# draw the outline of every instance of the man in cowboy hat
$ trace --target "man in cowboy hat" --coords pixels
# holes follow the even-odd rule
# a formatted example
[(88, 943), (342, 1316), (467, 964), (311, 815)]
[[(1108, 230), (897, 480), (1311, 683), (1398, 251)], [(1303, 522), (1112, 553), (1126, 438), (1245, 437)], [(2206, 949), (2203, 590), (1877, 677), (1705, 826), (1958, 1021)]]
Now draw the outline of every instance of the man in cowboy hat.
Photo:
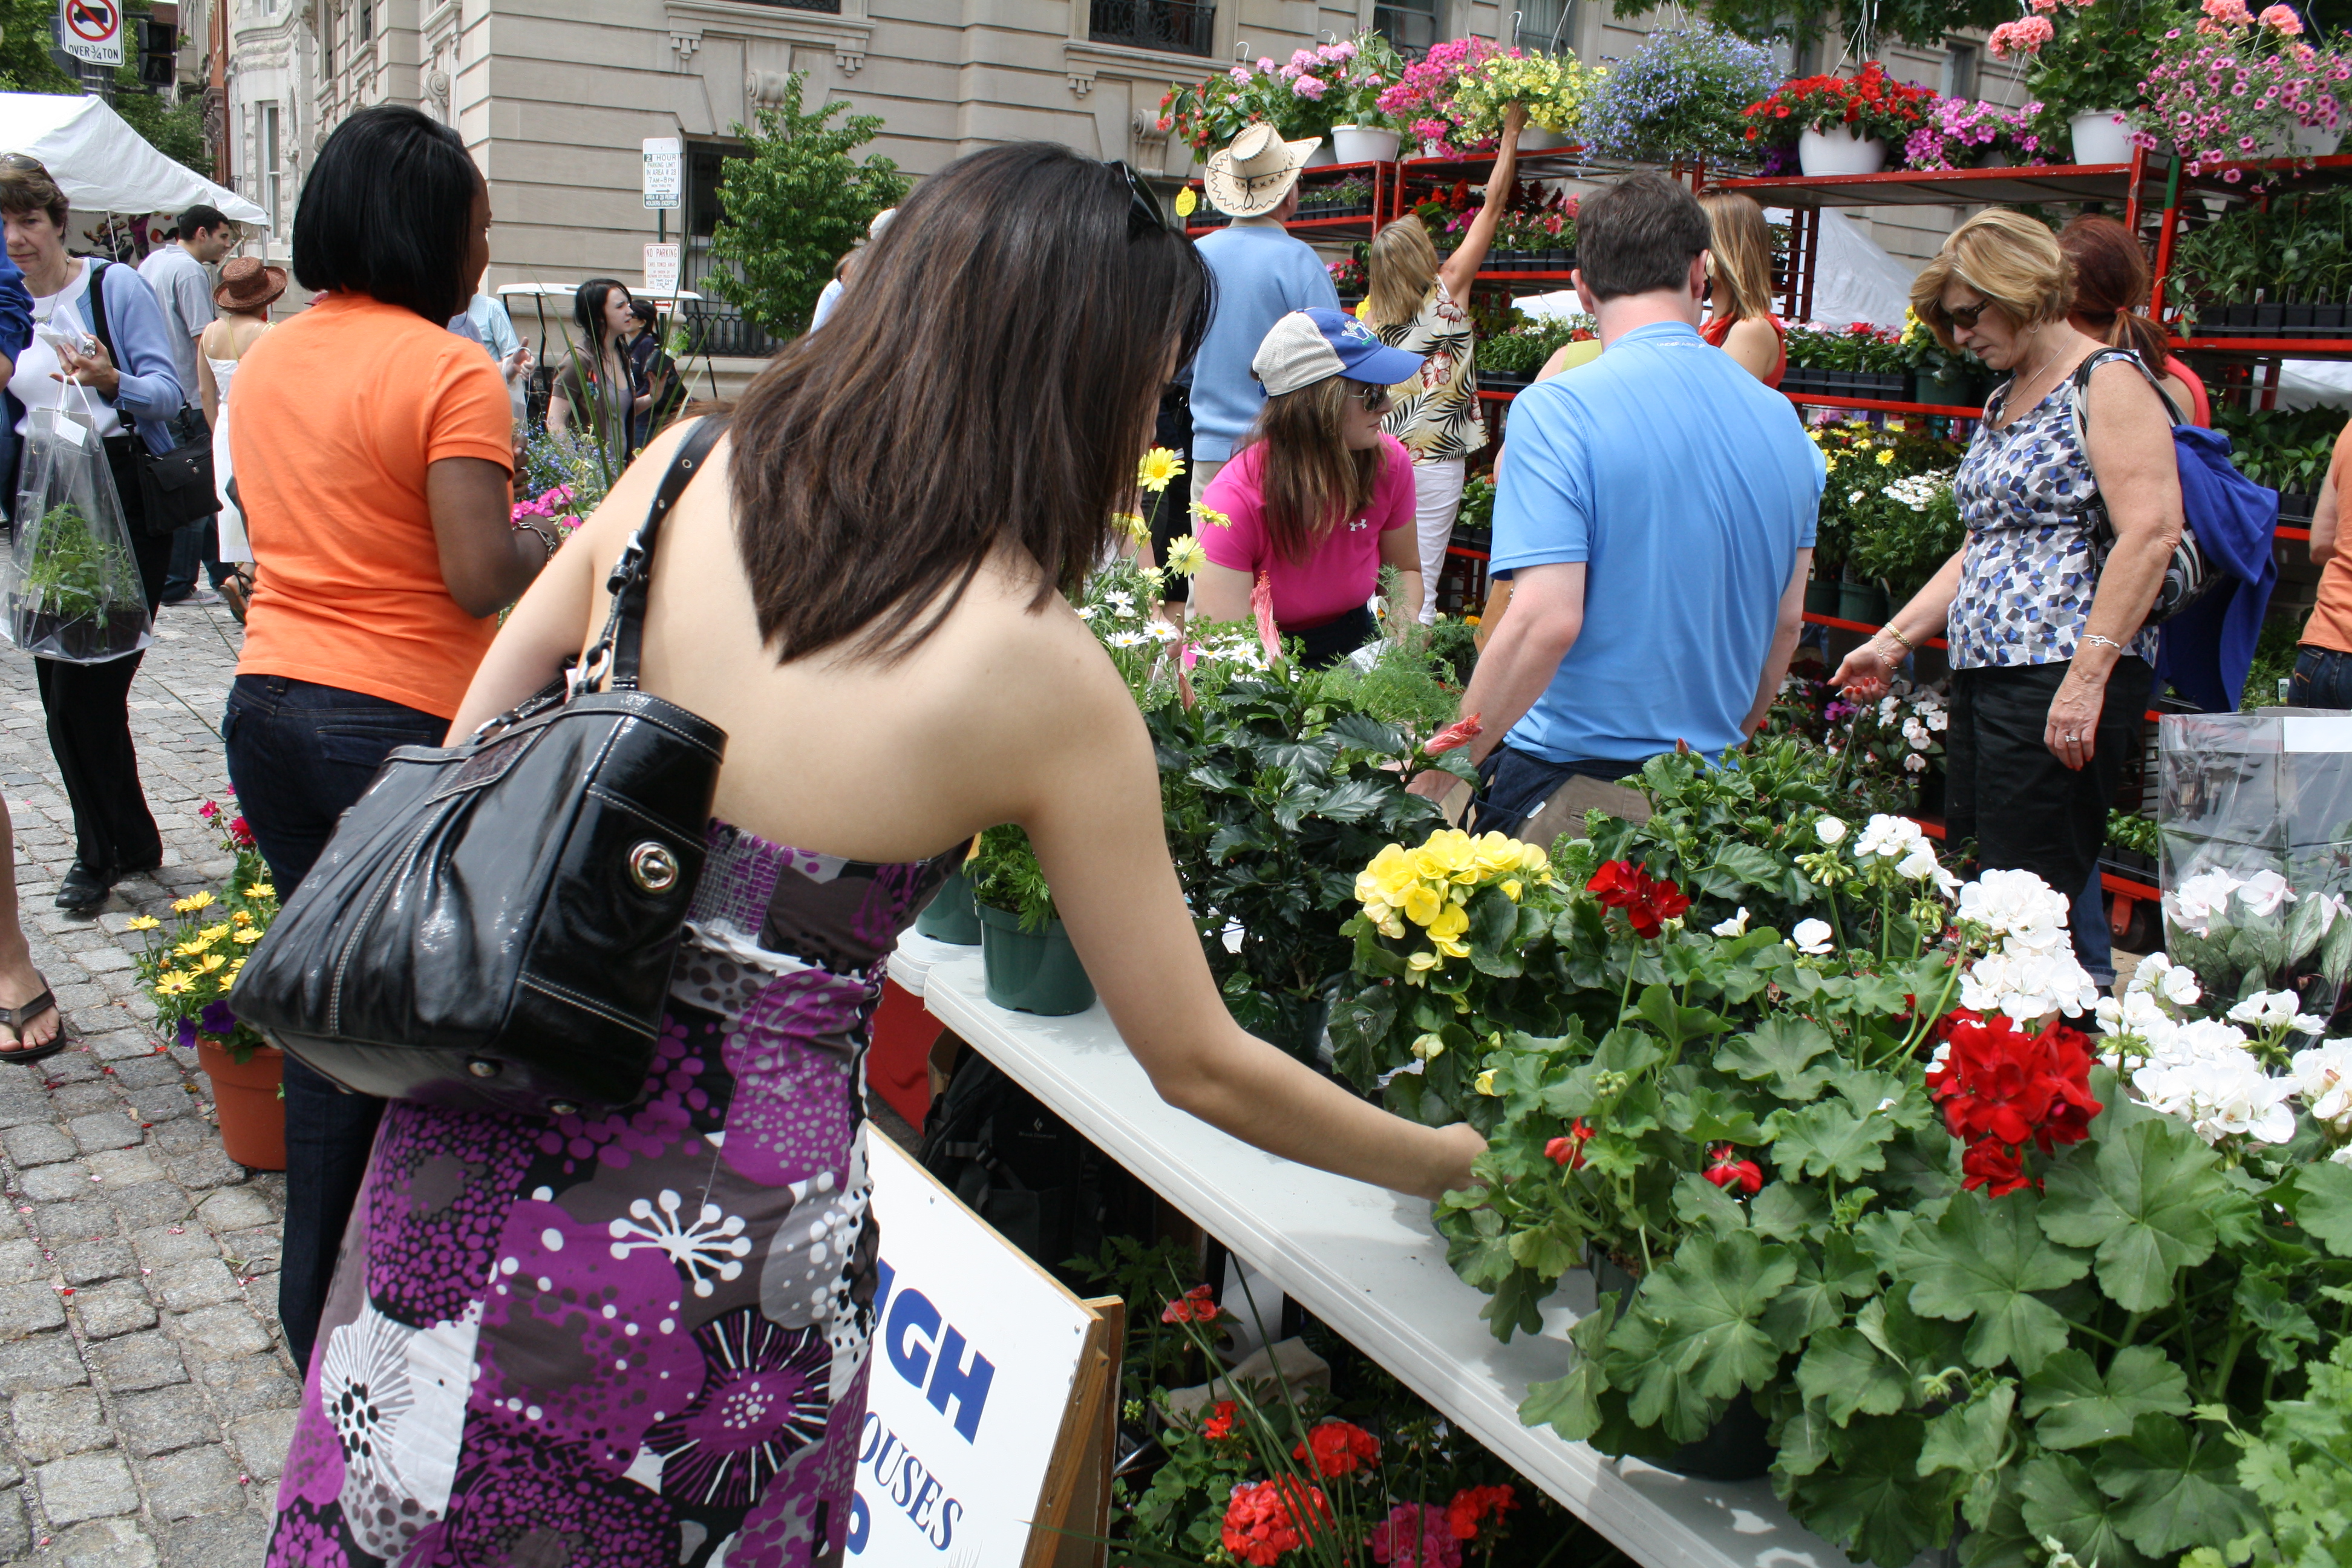
[(1297, 210), (1297, 175), (1319, 144), (1319, 138), (1286, 142), (1263, 121), (1245, 128), (1227, 148), (1212, 155), (1202, 181), (1210, 202), (1234, 220), (1228, 226), (1202, 237), (1197, 247), (1216, 279), (1213, 313), (1191, 370), (1192, 493), (1201, 495), (1258, 416), (1266, 394), (1251, 372), (1252, 361), (1272, 325), (1294, 310), (1338, 308), (1337, 294), (1326, 267), (1311, 247), (1288, 234), (1283, 224)]

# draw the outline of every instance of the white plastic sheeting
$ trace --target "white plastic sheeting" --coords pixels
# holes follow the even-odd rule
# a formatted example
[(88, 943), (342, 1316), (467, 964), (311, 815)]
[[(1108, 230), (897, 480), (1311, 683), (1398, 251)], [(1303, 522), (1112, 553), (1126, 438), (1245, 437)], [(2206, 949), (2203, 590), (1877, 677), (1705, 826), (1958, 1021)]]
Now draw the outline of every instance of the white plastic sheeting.
[(240, 223), (269, 227), (268, 214), (261, 207), (163, 155), (142, 137), (108, 105), (96, 96), (0, 93), (0, 152), (21, 153), (40, 160), (79, 214), (108, 212), (127, 215), (178, 212), (198, 204), (210, 205)]
[[(1811, 304), (1813, 321), (1841, 328), (1861, 321), (1892, 330), (1901, 330), (1909, 306), (1909, 290), (1917, 268), (1896, 258), (1869, 237), (1843, 213), (1833, 208), (1821, 208), (1816, 216), (1821, 226)], [(1786, 212), (1769, 214), (1773, 221), (1786, 221)]]

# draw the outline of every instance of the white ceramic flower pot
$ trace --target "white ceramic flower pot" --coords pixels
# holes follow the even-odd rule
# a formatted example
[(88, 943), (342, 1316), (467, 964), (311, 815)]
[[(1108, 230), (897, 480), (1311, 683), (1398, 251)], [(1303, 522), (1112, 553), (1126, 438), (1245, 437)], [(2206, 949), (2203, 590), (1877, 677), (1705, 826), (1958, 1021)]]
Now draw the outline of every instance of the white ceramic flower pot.
[(1339, 161), (1328, 139), (1319, 140), (1317, 147), (1307, 158), (1303, 167), (1313, 168), (1331, 166)]
[(1548, 130), (1530, 122), (1523, 128), (1518, 143), (1518, 150), (1523, 153), (1562, 150), (1570, 145), (1569, 139), (1562, 133)]
[(1842, 125), (1827, 132), (1808, 129), (1800, 135), (1799, 153), (1801, 170), (1805, 176), (1870, 174), (1882, 171), (1888, 153), (1884, 140), (1858, 138), (1852, 128)]
[(1334, 127), (1332, 137), (1337, 163), (1344, 164), (1395, 161), (1402, 135), (1396, 130), (1353, 126)]
[(2133, 150), (2121, 110), (2095, 110), (2073, 115), (2069, 121), (2074, 161), (2078, 165), (2115, 164), (2130, 163)]
[(2331, 130), (2311, 125), (2298, 125), (2292, 138), (2294, 156), (2331, 156), (2337, 152), (2343, 134), (2341, 128)]
[(1420, 156), (1426, 159), (1436, 159), (1445, 155), (1445, 145), (1441, 140), (1428, 139), (1422, 142)]

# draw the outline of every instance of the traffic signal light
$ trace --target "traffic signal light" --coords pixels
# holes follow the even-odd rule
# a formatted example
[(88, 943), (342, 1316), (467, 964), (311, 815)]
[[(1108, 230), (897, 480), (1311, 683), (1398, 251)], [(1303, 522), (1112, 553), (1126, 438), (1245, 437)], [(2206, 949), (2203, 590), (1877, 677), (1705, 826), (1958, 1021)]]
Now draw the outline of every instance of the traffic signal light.
[(142, 16), (136, 19), (139, 24), (139, 78), (143, 86), (168, 87), (174, 81), (177, 42), (175, 24)]

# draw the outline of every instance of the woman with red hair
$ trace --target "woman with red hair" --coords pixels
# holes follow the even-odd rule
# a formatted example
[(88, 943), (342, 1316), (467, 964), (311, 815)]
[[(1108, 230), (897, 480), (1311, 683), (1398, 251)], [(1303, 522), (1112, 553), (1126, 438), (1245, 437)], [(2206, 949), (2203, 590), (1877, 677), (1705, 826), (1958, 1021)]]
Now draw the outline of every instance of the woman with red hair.
[(2134, 307), (2149, 300), (2151, 272), (2140, 243), (2125, 225), (2112, 217), (2086, 214), (2073, 219), (2058, 238), (2068, 266), (2073, 291), (2067, 317), (2072, 327), (2109, 345), (2134, 351), (2188, 421), (2204, 428), (2211, 426), (2210, 405), (2204, 386), (2190, 368), (2170, 353), (2168, 333), (2160, 323)]

